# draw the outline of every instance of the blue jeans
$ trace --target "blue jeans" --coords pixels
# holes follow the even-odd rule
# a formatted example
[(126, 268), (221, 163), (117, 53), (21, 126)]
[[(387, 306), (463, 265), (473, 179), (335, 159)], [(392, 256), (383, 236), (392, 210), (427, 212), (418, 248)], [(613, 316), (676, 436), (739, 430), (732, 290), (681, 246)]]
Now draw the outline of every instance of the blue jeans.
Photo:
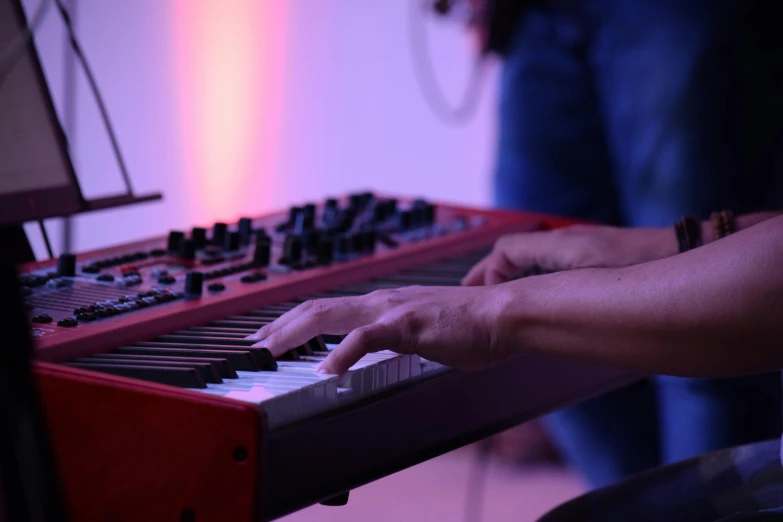
[[(730, 208), (738, 214), (780, 208), (783, 201), (783, 35), (773, 14), (775, 2), (747, 0), (543, 0), (531, 6), (520, 19), (506, 56), (500, 85), (499, 136), (495, 176), (495, 203), (501, 207), (546, 212), (622, 226), (669, 226), (685, 213), (707, 218), (712, 211)], [(755, 377), (715, 380), (660, 377), (558, 412), (546, 420), (565, 456), (582, 471), (592, 486), (606, 485), (639, 471), (713, 450), (778, 436), (781, 430), (781, 378), (777, 373)]]

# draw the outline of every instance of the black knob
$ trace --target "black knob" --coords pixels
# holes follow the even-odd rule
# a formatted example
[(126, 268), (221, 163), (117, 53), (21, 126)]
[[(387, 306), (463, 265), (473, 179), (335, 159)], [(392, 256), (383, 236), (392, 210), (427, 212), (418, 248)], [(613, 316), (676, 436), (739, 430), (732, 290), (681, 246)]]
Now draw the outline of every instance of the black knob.
[(377, 240), (377, 234), (375, 230), (371, 229), (366, 229), (360, 233), (364, 236), (362, 241), (363, 247), (362, 251), (367, 254), (371, 254), (375, 252), (376, 248)]
[(289, 209), (289, 214), (287, 224), (289, 227), (293, 227), (296, 221), (297, 217), (301, 211), (301, 207), (294, 206)]
[(175, 277), (171, 275), (167, 274), (164, 274), (159, 276), (158, 281), (159, 284), (168, 285), (174, 284), (176, 281)]
[(207, 240), (206, 229), (202, 227), (193, 227), (191, 234), (191, 239), (195, 245), (196, 249), (202, 249), (206, 244)]
[(388, 206), (382, 203), (376, 203), (372, 209), (372, 223), (383, 223), (389, 216), (388, 210)]
[(404, 231), (409, 230), (413, 227), (413, 215), (411, 211), (408, 210), (404, 211), (400, 211), (398, 215), (398, 225), (400, 229)]
[(314, 212), (310, 213), (303, 211), (297, 215), (296, 220), (294, 226), (294, 234), (300, 235), (312, 230), (314, 227), (315, 221), (315, 217)]
[(428, 203), (424, 211), (425, 218), (425, 222), (428, 226), (434, 224), (436, 219), (436, 206)]
[(191, 260), (195, 259), (195, 253), (196, 249), (193, 241), (188, 239), (183, 239), (180, 243), (177, 255), (178, 258), (185, 260)]
[(170, 231), (168, 236), (167, 247), (168, 252), (176, 252), (179, 250), (180, 242), (185, 238), (184, 233), (180, 231)]
[(325, 226), (331, 226), (339, 215), (339, 208), (337, 205), (337, 201), (333, 199), (328, 200), (326, 206), (324, 210), (322, 219)]
[(351, 248), (352, 252), (358, 253), (362, 253), (364, 251), (364, 247), (365, 237), (363, 232), (357, 232), (350, 235), (351, 239)]
[(322, 231), (316, 230), (310, 230), (306, 231), (302, 234), (302, 238), (303, 248), (306, 252), (312, 253), (316, 252), (319, 241)]
[(413, 221), (415, 227), (428, 226), (433, 225), (435, 218), (435, 206), (425, 200), (417, 199), (413, 205)]
[(213, 226), (212, 243), (221, 247), (224, 243), (226, 234), (228, 229), (226, 224), (221, 222), (216, 222)]
[(344, 234), (339, 236), (338, 236), (336, 241), (334, 245), (334, 257), (337, 259), (344, 259), (348, 257), (352, 253), (353, 240), (351, 234)]
[(241, 237), (239, 232), (232, 231), (227, 233), (225, 237), (223, 246), (225, 251), (235, 251), (239, 249), (241, 240)]
[(316, 211), (316, 207), (315, 204), (310, 203), (306, 205), (302, 208), (302, 212), (306, 218), (310, 221), (314, 221)]
[(241, 217), (238, 223), (238, 231), (241, 239), (241, 243), (245, 245), (249, 244), (251, 237), (253, 233), (253, 228), (252, 219), (245, 217)]
[(224, 284), (219, 282), (215, 283), (213, 283), (207, 286), (209, 291), (214, 293), (222, 291), (226, 288)]
[(349, 197), (349, 207), (358, 211), (362, 206), (364, 199), (361, 194), (351, 194)]
[(280, 262), (287, 265), (298, 263), (302, 257), (302, 238), (299, 236), (294, 234), (290, 234), (285, 237), (283, 248), (283, 256)]
[(187, 296), (201, 296), (203, 288), (204, 276), (202, 272), (193, 271), (189, 271), (186, 275), (184, 290)]
[(64, 253), (59, 257), (58, 262), (58, 272), (59, 276), (64, 277), (71, 277), (75, 276), (76, 260), (75, 254)]
[(329, 264), (333, 260), (334, 252), (334, 239), (324, 234), (319, 237), (319, 240), (316, 247), (316, 256), (318, 264)]
[(338, 231), (342, 233), (346, 232), (352, 228), (355, 217), (355, 212), (351, 208), (347, 208), (340, 212), (335, 221), (334, 226)]
[(271, 252), (271, 242), (268, 236), (257, 235), (253, 256), (253, 264), (257, 266), (268, 266), (270, 262)]

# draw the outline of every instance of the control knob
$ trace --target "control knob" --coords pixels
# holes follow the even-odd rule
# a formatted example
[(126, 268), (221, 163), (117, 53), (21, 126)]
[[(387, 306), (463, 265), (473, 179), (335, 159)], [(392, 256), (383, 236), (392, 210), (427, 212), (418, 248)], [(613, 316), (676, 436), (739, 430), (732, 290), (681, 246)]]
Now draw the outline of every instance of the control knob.
[(241, 217), (238, 223), (238, 230), (240, 237), (241, 243), (245, 245), (249, 244), (253, 232), (253, 228), (252, 219), (245, 217)]
[(176, 253), (179, 249), (180, 243), (185, 237), (184, 233), (180, 231), (170, 231), (168, 236), (167, 245), (167, 249), (169, 252)]
[(203, 289), (204, 276), (202, 272), (194, 271), (189, 271), (186, 275), (184, 289), (186, 296), (193, 297), (201, 296)]
[(225, 236), (224, 242), (223, 246), (225, 251), (235, 251), (239, 249), (241, 240), (240, 232), (230, 231)]
[(71, 277), (75, 276), (76, 258), (74, 254), (64, 253), (59, 257), (58, 262), (58, 272), (59, 276), (64, 277)]
[(196, 248), (197, 249), (201, 249), (206, 245), (207, 239), (206, 233), (206, 229), (202, 227), (194, 227), (191, 232), (191, 238)]
[(221, 222), (216, 222), (213, 226), (212, 239), (212, 243), (221, 247), (224, 243), (226, 234), (228, 228), (226, 224)]

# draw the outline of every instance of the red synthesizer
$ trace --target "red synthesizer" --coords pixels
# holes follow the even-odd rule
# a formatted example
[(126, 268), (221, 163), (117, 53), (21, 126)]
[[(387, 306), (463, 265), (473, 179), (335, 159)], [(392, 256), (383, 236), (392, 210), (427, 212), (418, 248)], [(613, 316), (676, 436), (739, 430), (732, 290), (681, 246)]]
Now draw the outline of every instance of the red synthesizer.
[(563, 406), (632, 382), (634, 375), (542, 356), (521, 356), (492, 369), (474, 373), (456, 371), (416, 356), (382, 352), (366, 356), (342, 377), (315, 375), (314, 368), (341, 339), (333, 336), (317, 338), (275, 360), (267, 351), (256, 348), (245, 337), (304, 300), (413, 285), (457, 285), (473, 264), (489, 252), (495, 240), (506, 233), (570, 225), (571, 221), (547, 216), (464, 208), (359, 192), (343, 198), (298, 206), (281, 213), (171, 232), (167, 236), (23, 266), (19, 277), (36, 345), (35, 369), (56, 461), (72, 521), (249, 521), (274, 519), (316, 503), (340, 504), (352, 489)]

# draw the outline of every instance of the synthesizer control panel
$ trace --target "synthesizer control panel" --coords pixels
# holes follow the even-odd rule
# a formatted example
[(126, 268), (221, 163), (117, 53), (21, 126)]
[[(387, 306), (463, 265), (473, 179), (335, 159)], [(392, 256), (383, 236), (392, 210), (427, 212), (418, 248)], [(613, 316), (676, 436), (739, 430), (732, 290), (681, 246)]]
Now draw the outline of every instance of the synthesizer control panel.
[[(354, 266), (391, 256), (399, 259), (420, 247), (431, 248), (434, 243), (492, 231), (493, 226), (507, 222), (500, 213), (438, 205), (423, 199), (406, 199), (376, 196), (369, 191), (293, 207), (283, 212), (260, 217), (243, 217), (233, 223), (219, 222), (186, 230), (172, 230), (165, 236), (78, 255), (62, 254), (59, 259), (25, 265), (19, 280), (35, 338), (42, 348), (58, 347), (80, 339), (100, 330), (133, 323), (179, 310), (201, 308), (236, 296), (260, 293), (299, 279), (349, 270)], [(42, 357), (46, 360), (59, 360), (57, 353), (44, 350)]]
[(403, 203), (393, 198), (379, 199), (368, 193), (351, 195), (347, 200), (330, 199), (320, 205), (310, 204), (290, 208), (287, 213), (258, 218), (242, 217), (235, 223), (215, 223), (210, 227), (195, 227), (188, 231), (171, 230), (166, 237), (140, 242), (120, 249), (77, 256), (65, 253), (54, 263), (47, 263), (21, 274), (20, 283), (30, 317), (38, 336), (55, 333), (61, 328), (72, 328), (180, 300), (202, 299), (225, 292), (232, 285), (258, 285), (285, 278), (287, 274), (343, 263), (435, 237), (444, 237), (480, 227), (487, 222), (484, 216), (470, 216), (446, 209), (437, 215), (436, 206), (424, 200)]

